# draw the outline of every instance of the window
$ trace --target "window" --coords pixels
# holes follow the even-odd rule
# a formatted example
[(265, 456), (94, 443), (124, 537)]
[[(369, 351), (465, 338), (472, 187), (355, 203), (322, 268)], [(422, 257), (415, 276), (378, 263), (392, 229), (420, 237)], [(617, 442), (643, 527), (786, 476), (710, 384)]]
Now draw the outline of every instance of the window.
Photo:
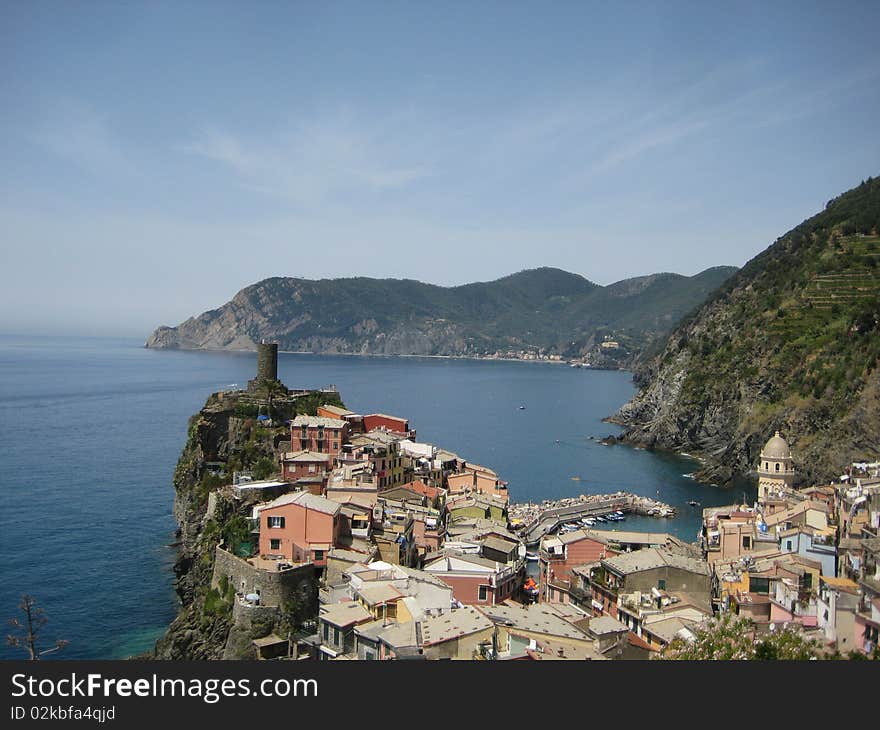
[(315, 473), (316, 470), (316, 466), (313, 464), (309, 464), (308, 468), (308, 472), (311, 473)]
[(749, 579), (749, 592), (760, 594), (769, 594), (769, 578), (762, 578), (751, 576)]
[(742, 547), (745, 549), (750, 549), (751, 545), (751, 537), (749, 536), (743, 536), (742, 539)]
[(775, 471), (778, 472), (780, 471), (780, 464), (777, 462), (775, 465)]
[(285, 524), (285, 518), (282, 516), (268, 516), (268, 528), (284, 528)]
[(340, 633), (339, 629), (334, 627), (333, 643), (338, 646), (340, 643)]
[(325, 642), (330, 640), (329, 639), (329, 624), (325, 623), (323, 625), (323, 638)]
[(792, 549), (792, 542), (791, 540), (787, 540), (786, 543), (786, 549), (787, 551), (791, 551)]
[(270, 539), (270, 550), (277, 551), (281, 549), (281, 539)]
[(661, 590), (665, 590), (666, 588), (666, 580), (664, 579), (658, 579), (658, 589)]
[(486, 601), (488, 598), (488, 586), (480, 585), (478, 591), (478, 600), (482, 601)]
[(324, 551), (322, 550), (315, 550), (314, 553), (314, 559), (315, 561), (319, 561), (323, 559), (324, 555)]

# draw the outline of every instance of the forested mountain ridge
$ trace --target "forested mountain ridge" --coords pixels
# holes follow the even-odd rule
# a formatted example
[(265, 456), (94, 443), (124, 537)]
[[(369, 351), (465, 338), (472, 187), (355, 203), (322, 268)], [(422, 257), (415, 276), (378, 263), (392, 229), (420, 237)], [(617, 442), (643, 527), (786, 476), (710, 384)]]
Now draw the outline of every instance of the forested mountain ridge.
[(271, 277), (241, 290), (225, 305), (191, 318), (176, 327), (159, 327), (150, 337), (145, 346), (156, 348), (252, 349), (262, 338), (279, 342), (282, 350), (324, 353), (483, 356), (510, 351), (546, 351), (569, 357), (584, 356), (607, 336), (621, 341), (623, 353), (639, 349), (647, 342), (668, 331), (680, 317), (695, 307), (737, 269), (717, 266), (691, 277), (665, 273), (631, 279), (602, 287), (580, 276), (554, 268), (529, 269), (494, 281), (445, 288), (412, 280), (357, 278), (311, 280), (288, 277)]
[(684, 318), (654, 353), (640, 364), (635, 377), (643, 389), (610, 420), (626, 426), (622, 439), (639, 445), (694, 453), (707, 460), (703, 475), (722, 483), (753, 468), (763, 443), (778, 429), (790, 441), (803, 482), (833, 478), (853, 459), (880, 457), (880, 234), (880, 179), (874, 178), (828, 202), (824, 210), (785, 234), (722, 285), (698, 310)]

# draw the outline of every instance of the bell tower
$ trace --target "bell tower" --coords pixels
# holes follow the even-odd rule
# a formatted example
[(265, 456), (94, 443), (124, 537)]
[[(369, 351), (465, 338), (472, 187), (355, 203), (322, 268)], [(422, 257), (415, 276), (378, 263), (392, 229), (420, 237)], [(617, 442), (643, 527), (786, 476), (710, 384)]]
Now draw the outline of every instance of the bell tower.
[(781, 436), (779, 431), (776, 431), (774, 436), (768, 440), (761, 452), (758, 468), (758, 501), (763, 501), (770, 493), (793, 488), (795, 474), (791, 452), (789, 445)]

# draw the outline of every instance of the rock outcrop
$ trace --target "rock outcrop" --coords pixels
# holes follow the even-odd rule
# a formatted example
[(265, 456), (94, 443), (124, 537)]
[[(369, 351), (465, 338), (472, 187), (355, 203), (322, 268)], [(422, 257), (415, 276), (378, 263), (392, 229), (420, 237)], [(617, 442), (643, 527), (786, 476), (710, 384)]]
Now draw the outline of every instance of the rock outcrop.
[[(174, 514), (178, 525), (179, 555), (174, 567), (176, 590), (181, 603), (179, 614), (156, 645), (153, 656), (159, 659), (200, 660), (230, 658), (252, 658), (251, 639), (267, 635), (287, 619), (278, 612), (261, 614), (261, 621), (255, 622), (237, 609), (233, 587), (212, 582), (217, 546), (233, 549), (236, 542), (249, 535), (248, 519), (252, 506), (248, 501), (234, 498), (228, 485), (234, 470), (271, 469), (277, 462), (277, 443), (289, 435), (289, 427), (282, 424), (298, 413), (314, 413), (318, 403), (343, 404), (335, 392), (319, 391), (297, 397), (275, 396), (271, 404), (255, 405), (259, 394), (239, 392), (210, 395), (202, 410), (190, 419), (187, 439), (174, 474)], [(259, 426), (253, 416), (256, 408), (270, 409), (276, 427)], [(225, 464), (225, 474), (212, 474), (209, 465)]]

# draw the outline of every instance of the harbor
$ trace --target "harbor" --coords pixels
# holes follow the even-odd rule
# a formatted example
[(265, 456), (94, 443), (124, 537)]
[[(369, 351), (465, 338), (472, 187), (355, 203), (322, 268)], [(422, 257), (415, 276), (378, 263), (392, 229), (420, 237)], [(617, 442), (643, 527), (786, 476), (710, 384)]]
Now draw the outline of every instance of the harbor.
[(510, 504), (508, 518), (512, 529), (518, 532), (528, 547), (535, 547), (544, 536), (558, 530), (578, 529), (623, 521), (628, 513), (651, 517), (666, 518), (675, 516), (675, 509), (670, 505), (655, 499), (621, 491), (609, 494), (587, 495), (532, 503)]

